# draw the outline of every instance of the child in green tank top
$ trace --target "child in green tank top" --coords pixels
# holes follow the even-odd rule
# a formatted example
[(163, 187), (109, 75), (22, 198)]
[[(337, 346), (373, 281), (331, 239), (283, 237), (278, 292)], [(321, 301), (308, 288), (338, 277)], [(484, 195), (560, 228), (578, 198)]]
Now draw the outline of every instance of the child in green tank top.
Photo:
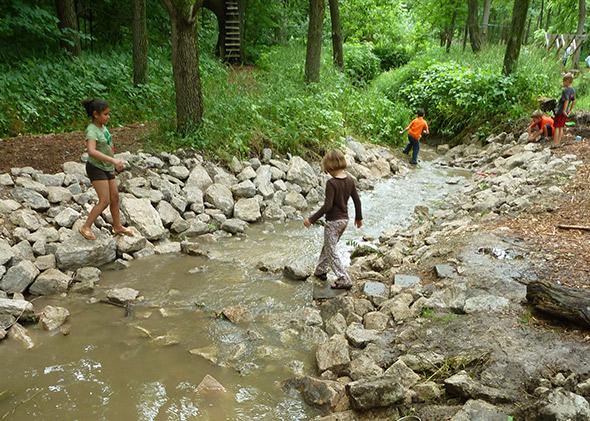
[(120, 216), (118, 187), (115, 181), (115, 171), (123, 171), (125, 162), (114, 157), (114, 149), (111, 135), (106, 126), (109, 119), (110, 110), (107, 102), (101, 99), (89, 99), (82, 103), (88, 115), (93, 121), (86, 127), (86, 135), (87, 151), (89, 156), (86, 166), (87, 174), (98, 195), (99, 201), (90, 212), (86, 221), (79, 229), (80, 234), (88, 240), (96, 240), (96, 235), (92, 232), (92, 227), (95, 221), (108, 206), (112, 216), (114, 233), (132, 236), (134, 232), (122, 225)]

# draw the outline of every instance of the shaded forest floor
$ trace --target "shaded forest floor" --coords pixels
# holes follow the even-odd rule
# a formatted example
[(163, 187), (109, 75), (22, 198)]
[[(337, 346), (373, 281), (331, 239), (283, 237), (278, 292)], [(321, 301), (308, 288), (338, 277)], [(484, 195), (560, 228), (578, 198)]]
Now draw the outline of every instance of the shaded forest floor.
[[(86, 150), (84, 131), (60, 133), (42, 135), (27, 135), (0, 140), (0, 172), (9, 172), (11, 167), (32, 167), (47, 173), (61, 172), (63, 163), (69, 161), (79, 161), (81, 156)], [(129, 151), (135, 152), (143, 148), (143, 140), (149, 131), (149, 126), (137, 123), (120, 127), (110, 128), (117, 152)]]
[(581, 126), (571, 130), (566, 135), (563, 147), (552, 150), (558, 155), (574, 154), (584, 163), (579, 168), (574, 178), (567, 183), (563, 188), (569, 200), (551, 204), (541, 204), (534, 206), (527, 212), (513, 219), (502, 218), (498, 224), (509, 227), (514, 233), (529, 243), (546, 261), (546, 266), (543, 271), (550, 281), (557, 282), (565, 285), (590, 289), (590, 231), (571, 230), (556, 228), (558, 224), (590, 226), (590, 137), (585, 138), (584, 142), (575, 142), (576, 133), (587, 136), (588, 127)]

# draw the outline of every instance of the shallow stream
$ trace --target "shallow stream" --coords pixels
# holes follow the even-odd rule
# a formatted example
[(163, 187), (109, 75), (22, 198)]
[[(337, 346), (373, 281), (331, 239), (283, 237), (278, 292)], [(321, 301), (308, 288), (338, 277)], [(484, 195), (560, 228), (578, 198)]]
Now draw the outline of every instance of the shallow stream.
[[(280, 382), (294, 375), (297, 370), (313, 374), (315, 369), (313, 338), (319, 331), (297, 323), (305, 308), (312, 305), (312, 283), (287, 281), (281, 274), (256, 270), (259, 261), (274, 267), (297, 259), (313, 264), (321, 247), (322, 227), (304, 229), (302, 223), (293, 221), (285, 224), (257, 224), (248, 229), (246, 238), (223, 239), (210, 245), (211, 258), (164, 255), (133, 261), (129, 270), (104, 272), (98, 288), (131, 287), (140, 291), (144, 299), (127, 317), (124, 309), (101, 303), (88, 304), (89, 296), (72, 294), (66, 297), (43, 297), (35, 301), (35, 309), (50, 304), (66, 307), (71, 313), (69, 335), (50, 334), (30, 325), (27, 329), (37, 346), (27, 351), (16, 341), (5, 340), (0, 343), (0, 420), (189, 420), (301, 420), (313, 418), (318, 412), (304, 404), (299, 396), (288, 396), (280, 389)], [(365, 236), (378, 237), (382, 231), (409, 224), (415, 205), (422, 204), (435, 208), (461, 185), (447, 185), (448, 172), (424, 161), (405, 177), (396, 177), (379, 183), (374, 190), (362, 194), (365, 228), (357, 230), (350, 226), (340, 246), (343, 255), (349, 255), (351, 243)], [(248, 307), (253, 321), (235, 324), (214, 315), (226, 307), (239, 304)], [(212, 375), (227, 389), (227, 393), (197, 393), (196, 388), (206, 374)]]

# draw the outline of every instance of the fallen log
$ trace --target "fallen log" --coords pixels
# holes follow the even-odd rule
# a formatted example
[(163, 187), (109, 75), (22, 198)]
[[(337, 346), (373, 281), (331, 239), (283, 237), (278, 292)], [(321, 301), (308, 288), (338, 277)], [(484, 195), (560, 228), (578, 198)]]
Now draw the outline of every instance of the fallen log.
[(572, 321), (584, 326), (590, 328), (590, 290), (566, 287), (545, 281), (536, 281), (528, 284), (526, 297), (528, 302), (540, 310), (554, 316)]
[(581, 230), (590, 231), (590, 226), (570, 225), (559, 224), (555, 227), (562, 229), (577, 230)]

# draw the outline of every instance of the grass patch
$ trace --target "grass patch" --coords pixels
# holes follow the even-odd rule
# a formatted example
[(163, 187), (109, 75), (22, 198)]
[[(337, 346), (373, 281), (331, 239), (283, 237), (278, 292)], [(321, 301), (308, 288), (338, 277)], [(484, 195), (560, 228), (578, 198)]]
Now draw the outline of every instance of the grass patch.
[(455, 320), (460, 316), (454, 313), (440, 313), (436, 312), (433, 308), (424, 307), (420, 313), (420, 317), (428, 319), (437, 322), (447, 323), (451, 322)]

